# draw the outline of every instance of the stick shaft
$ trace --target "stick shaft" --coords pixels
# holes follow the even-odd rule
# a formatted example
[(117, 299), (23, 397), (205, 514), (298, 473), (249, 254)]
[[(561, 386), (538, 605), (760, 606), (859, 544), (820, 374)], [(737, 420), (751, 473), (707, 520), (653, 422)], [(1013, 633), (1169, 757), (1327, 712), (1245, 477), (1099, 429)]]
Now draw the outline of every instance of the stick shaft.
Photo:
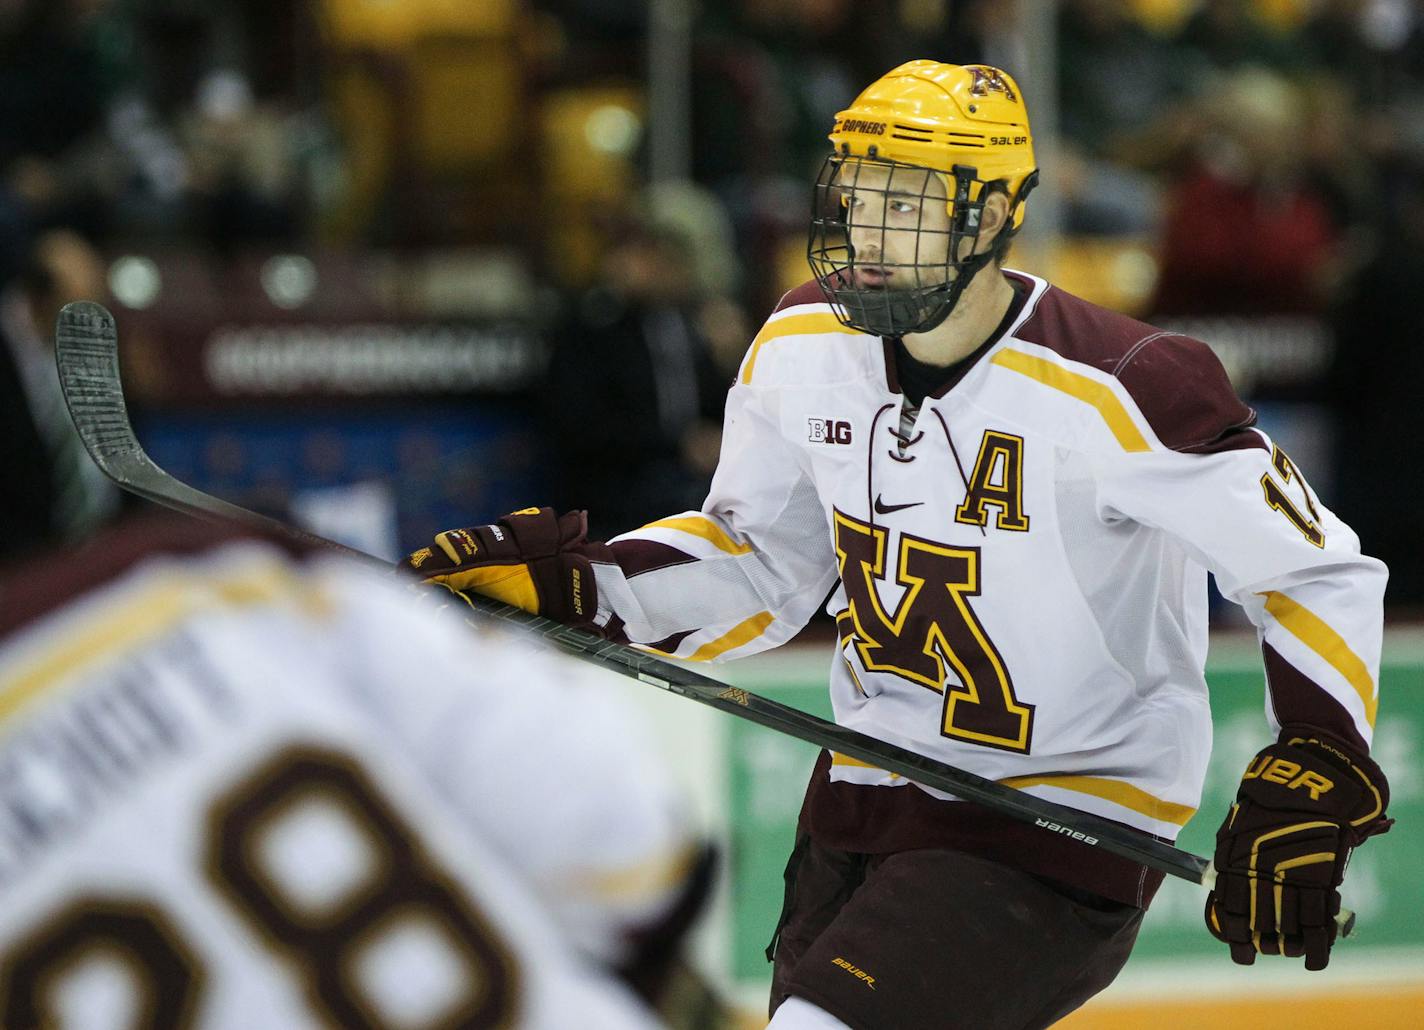
[[(478, 613), (516, 625), (573, 656), (826, 749), (831, 750), (1013, 817), (1194, 883), (1202, 883), (1208, 861), (1130, 828), (1005, 786), (947, 764), (734, 687), (658, 657), (476, 595), (468, 598)], [(121, 487), (147, 499), (194, 516), (236, 522), (265, 533), (283, 535), (389, 569), (381, 560), (258, 514), (192, 488), (167, 474), (145, 454), (132, 429), (123, 395), (117, 355), (117, 332), (113, 316), (99, 304), (79, 302), (66, 306), (58, 319), (57, 360), (67, 405), (88, 451), (103, 472)]]

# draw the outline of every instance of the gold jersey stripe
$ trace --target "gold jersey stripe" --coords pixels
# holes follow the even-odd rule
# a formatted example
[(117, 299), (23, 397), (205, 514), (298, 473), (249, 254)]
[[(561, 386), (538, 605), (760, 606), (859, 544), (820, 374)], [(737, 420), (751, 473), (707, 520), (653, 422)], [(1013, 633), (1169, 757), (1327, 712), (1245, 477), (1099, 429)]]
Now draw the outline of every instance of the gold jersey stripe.
[(838, 752), (831, 752), (831, 766), (847, 766), (857, 768), (869, 769), (889, 775), (891, 779), (902, 779), (901, 775), (893, 772), (887, 772), (874, 765)]
[(566, 887), (577, 893), (595, 895), (605, 900), (645, 900), (676, 889), (687, 879), (698, 856), (698, 849), (690, 844), (625, 867), (609, 870), (584, 870), (571, 873)]
[(1198, 810), (1194, 807), (1166, 801), (1124, 781), (1090, 776), (1067, 775), (1013, 777), (997, 781), (1003, 785), (1021, 789), (1033, 786), (1047, 786), (1097, 797), (1155, 820), (1184, 826)]
[(121, 606), (106, 605), (104, 611), (80, 626), (65, 632), (42, 656), (17, 673), (0, 678), (0, 723), (4, 722), (37, 695), (86, 668), (104, 662), (117, 651), (157, 637), (191, 614), (219, 603), (241, 608), (274, 601), (284, 597), (294, 599), (314, 615), (330, 609), (314, 590), (304, 589), (288, 569), (268, 564), (215, 581), (167, 578), (123, 599)]
[(829, 312), (788, 316), (767, 322), (754, 339), (743, 367), (741, 382), (746, 385), (751, 382), (758, 353), (761, 347), (772, 340), (788, 336), (836, 333), (847, 335), (862, 335), (842, 324), (833, 314)]
[(1311, 610), (1277, 591), (1269, 591), (1261, 594), (1265, 599), (1265, 609), (1283, 627), (1335, 669), (1351, 684), (1362, 700), (1367, 720), (1371, 728), (1375, 725), (1378, 703), (1374, 682), (1365, 663), (1337, 632)]
[(774, 620), (771, 613), (764, 611), (739, 624), (722, 636), (703, 645), (689, 657), (690, 661), (710, 661), (727, 652), (743, 645), (761, 635)]
[(737, 543), (718, 525), (705, 517), (697, 516), (679, 516), (659, 520), (645, 525), (643, 529), (665, 528), (683, 532), (705, 539), (723, 552), (733, 555), (749, 554), (752, 550), (752, 545), (743, 543)]
[[(1195, 814), (1196, 808), (1166, 801), (1123, 781), (1088, 776), (1050, 775), (1015, 777), (996, 781), (1003, 785), (1019, 789), (1042, 785), (1092, 795), (1160, 821), (1183, 825)], [(877, 767), (843, 754), (832, 752), (832, 764), (872, 769)]]
[(1148, 452), (1151, 447), (1116, 394), (1106, 385), (1088, 377), (1071, 371), (1055, 363), (1020, 351), (1006, 349), (1000, 351), (991, 359), (993, 364), (1002, 366), (1069, 395), (1094, 407), (1124, 450), (1130, 452)]

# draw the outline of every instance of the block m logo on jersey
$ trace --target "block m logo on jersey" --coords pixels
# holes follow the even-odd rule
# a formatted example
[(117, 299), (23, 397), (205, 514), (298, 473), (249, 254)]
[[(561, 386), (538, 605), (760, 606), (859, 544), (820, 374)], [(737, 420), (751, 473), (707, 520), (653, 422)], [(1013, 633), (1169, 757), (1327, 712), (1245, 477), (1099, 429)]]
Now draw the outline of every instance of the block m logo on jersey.
[(901, 533), (894, 578), (904, 589), (893, 614), (883, 603), (879, 589), (887, 580), (888, 530), (834, 510), (835, 546), (848, 608), (836, 618), (843, 646), (851, 642), (865, 670), (893, 674), (945, 695), (940, 733), (969, 743), (1024, 753), (1030, 750), (1034, 706), (1019, 702), (1006, 664), (972, 610), (969, 601), (980, 594), (980, 548), (953, 546)]

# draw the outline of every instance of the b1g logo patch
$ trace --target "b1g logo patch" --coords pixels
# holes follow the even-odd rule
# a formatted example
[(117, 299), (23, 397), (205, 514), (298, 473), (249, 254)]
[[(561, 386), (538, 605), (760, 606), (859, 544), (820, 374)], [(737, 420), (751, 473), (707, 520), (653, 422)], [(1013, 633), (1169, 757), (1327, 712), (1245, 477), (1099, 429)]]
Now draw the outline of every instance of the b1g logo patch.
[(849, 445), (852, 441), (852, 430), (849, 421), (813, 418), (809, 418), (808, 422), (809, 432), (808, 441), (813, 443)]

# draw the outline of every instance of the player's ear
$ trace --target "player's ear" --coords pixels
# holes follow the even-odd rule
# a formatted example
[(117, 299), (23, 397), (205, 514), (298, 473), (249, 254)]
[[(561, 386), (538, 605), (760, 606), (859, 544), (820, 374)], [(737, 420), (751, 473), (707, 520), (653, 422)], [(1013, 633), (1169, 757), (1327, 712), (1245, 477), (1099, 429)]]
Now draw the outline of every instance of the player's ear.
[(985, 199), (980, 218), (980, 228), (975, 253), (987, 252), (999, 234), (1006, 226), (1010, 208), (1008, 196), (1004, 191), (993, 188)]

